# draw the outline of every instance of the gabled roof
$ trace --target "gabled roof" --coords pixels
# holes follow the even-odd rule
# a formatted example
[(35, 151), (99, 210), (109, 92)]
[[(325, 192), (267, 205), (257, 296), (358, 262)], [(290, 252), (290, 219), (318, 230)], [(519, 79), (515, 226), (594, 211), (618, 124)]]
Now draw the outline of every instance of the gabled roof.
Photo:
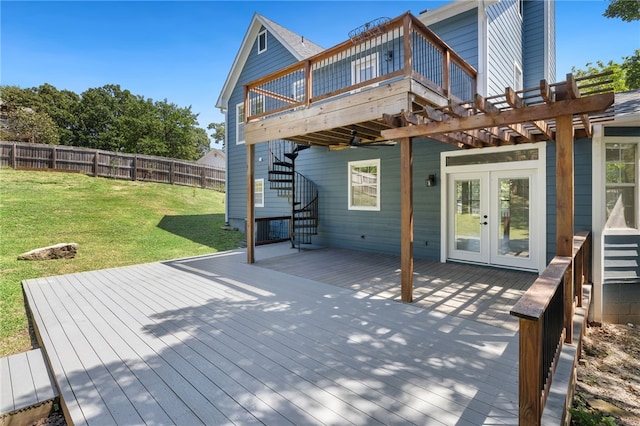
[(324, 50), (322, 47), (285, 28), (261, 15), (256, 13), (253, 17), (225, 82), (216, 104), (217, 108), (225, 109), (228, 108), (228, 101), (235, 86), (246, 61), (251, 51), (254, 41), (263, 27), (277, 39), (298, 61), (314, 55)]

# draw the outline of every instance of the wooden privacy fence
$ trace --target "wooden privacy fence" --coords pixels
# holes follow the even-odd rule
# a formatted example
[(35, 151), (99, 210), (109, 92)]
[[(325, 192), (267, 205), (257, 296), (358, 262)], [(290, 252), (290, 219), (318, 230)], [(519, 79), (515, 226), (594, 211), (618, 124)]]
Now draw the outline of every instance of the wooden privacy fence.
[(540, 425), (542, 415), (558, 360), (564, 343), (572, 343), (573, 318), (575, 307), (582, 306), (583, 285), (589, 280), (590, 260), (590, 246), (591, 236), (589, 232), (583, 231), (574, 236), (573, 257), (555, 256), (545, 270), (511, 310), (511, 314), (519, 318), (519, 425)]
[(0, 167), (11, 167), (15, 169), (45, 169), (81, 172), (92, 176), (118, 179), (146, 181), (207, 188), (221, 191), (225, 191), (225, 170), (220, 168), (187, 161), (146, 155), (122, 153), (68, 146), (37, 144), (18, 142), (8, 142), (0, 141)]

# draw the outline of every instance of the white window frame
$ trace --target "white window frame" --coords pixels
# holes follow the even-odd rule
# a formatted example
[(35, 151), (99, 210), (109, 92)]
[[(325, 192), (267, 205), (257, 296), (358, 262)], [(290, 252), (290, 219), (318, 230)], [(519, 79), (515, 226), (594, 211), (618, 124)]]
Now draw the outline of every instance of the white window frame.
[(264, 202), (264, 178), (258, 178), (260, 179), (255, 179), (254, 184), (254, 207), (264, 207), (265, 203)]
[(514, 85), (514, 90), (518, 91), (523, 89), (523, 74), (522, 67), (516, 62), (514, 62), (514, 71), (513, 75)]
[[(265, 29), (258, 34), (257, 42), (258, 54), (260, 54), (266, 51), (267, 51), (267, 30)], [(264, 46), (261, 50), (262, 40), (264, 40)]]
[[(348, 201), (347, 199), (348, 210), (371, 211), (381, 211), (381, 199), (380, 195), (381, 181), (380, 158), (377, 159), (373, 159), (348, 162), (347, 179), (348, 185)], [(352, 196), (354, 183), (352, 180), (352, 168), (357, 167), (371, 167), (375, 166), (377, 171), (376, 176), (376, 204), (373, 206), (368, 206), (354, 205), (352, 202)]]
[[(236, 104), (236, 143), (237, 145), (245, 143), (244, 130), (245, 125), (244, 102)], [(239, 137), (242, 133), (242, 138)]]
[[(627, 233), (631, 231), (635, 234), (640, 233), (640, 186), (639, 182), (640, 174), (640, 143), (637, 137), (621, 136), (602, 136), (602, 163), (603, 183), (604, 193), (601, 201), (603, 212), (603, 219), (606, 221), (604, 226), (607, 231), (614, 231), (608, 233), (613, 233), (617, 230)], [(606, 148), (608, 144), (635, 145), (635, 182), (631, 184), (630, 183), (622, 184), (607, 184), (607, 174)], [(610, 227), (606, 211), (606, 193), (609, 185), (616, 187), (634, 187), (634, 227)]]
[[(380, 76), (379, 62), (378, 57), (378, 53), (374, 51), (374, 53), (356, 60), (352, 61), (351, 72), (351, 77), (352, 85), (358, 84), (368, 80), (374, 79)], [(365, 80), (361, 80), (361, 75), (362, 71), (369, 68), (373, 68), (373, 72), (371, 78)]]

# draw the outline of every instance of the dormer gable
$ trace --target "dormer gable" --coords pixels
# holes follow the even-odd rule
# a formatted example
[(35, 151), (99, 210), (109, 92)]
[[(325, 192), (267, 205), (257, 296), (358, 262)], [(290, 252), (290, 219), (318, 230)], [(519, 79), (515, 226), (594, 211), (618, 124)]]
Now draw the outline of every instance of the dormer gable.
[[(239, 79), (241, 73), (248, 58), (252, 53), (259, 54), (269, 51), (269, 35), (276, 40), (290, 52), (296, 60), (301, 60), (314, 55), (324, 50), (322, 47), (287, 29), (267, 18), (257, 13), (253, 16), (247, 31), (243, 39), (239, 50), (236, 56), (218, 99), (215, 107), (225, 110), (229, 107), (228, 103), (232, 93)], [(256, 51), (252, 52), (255, 46)]]

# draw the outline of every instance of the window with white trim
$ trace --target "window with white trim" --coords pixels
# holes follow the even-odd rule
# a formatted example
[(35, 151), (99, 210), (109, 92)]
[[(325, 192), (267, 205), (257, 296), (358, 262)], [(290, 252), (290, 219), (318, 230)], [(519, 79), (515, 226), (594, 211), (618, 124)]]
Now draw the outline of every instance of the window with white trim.
[(265, 179), (261, 178), (259, 179), (255, 179), (254, 186), (254, 206), (257, 207), (264, 207), (264, 180)]
[(244, 103), (240, 103), (236, 105), (236, 144), (245, 144), (245, 135), (244, 131), (245, 123)]
[(513, 85), (514, 90), (518, 91), (523, 89), (523, 73), (522, 69), (518, 63), (514, 61), (514, 87)]
[(379, 74), (378, 52), (372, 54), (354, 61), (352, 63), (352, 84), (356, 84), (377, 78)]
[(621, 142), (605, 142), (605, 195), (607, 228), (637, 228), (638, 183), (638, 167), (639, 163), (638, 152), (638, 144), (631, 142), (627, 143)]
[(380, 159), (371, 159), (373, 160), (353, 161), (348, 163), (348, 177), (349, 181), (348, 188), (348, 210), (359, 210), (380, 211)]
[(258, 54), (265, 52), (267, 49), (267, 32), (268, 31), (264, 30), (258, 34)]

